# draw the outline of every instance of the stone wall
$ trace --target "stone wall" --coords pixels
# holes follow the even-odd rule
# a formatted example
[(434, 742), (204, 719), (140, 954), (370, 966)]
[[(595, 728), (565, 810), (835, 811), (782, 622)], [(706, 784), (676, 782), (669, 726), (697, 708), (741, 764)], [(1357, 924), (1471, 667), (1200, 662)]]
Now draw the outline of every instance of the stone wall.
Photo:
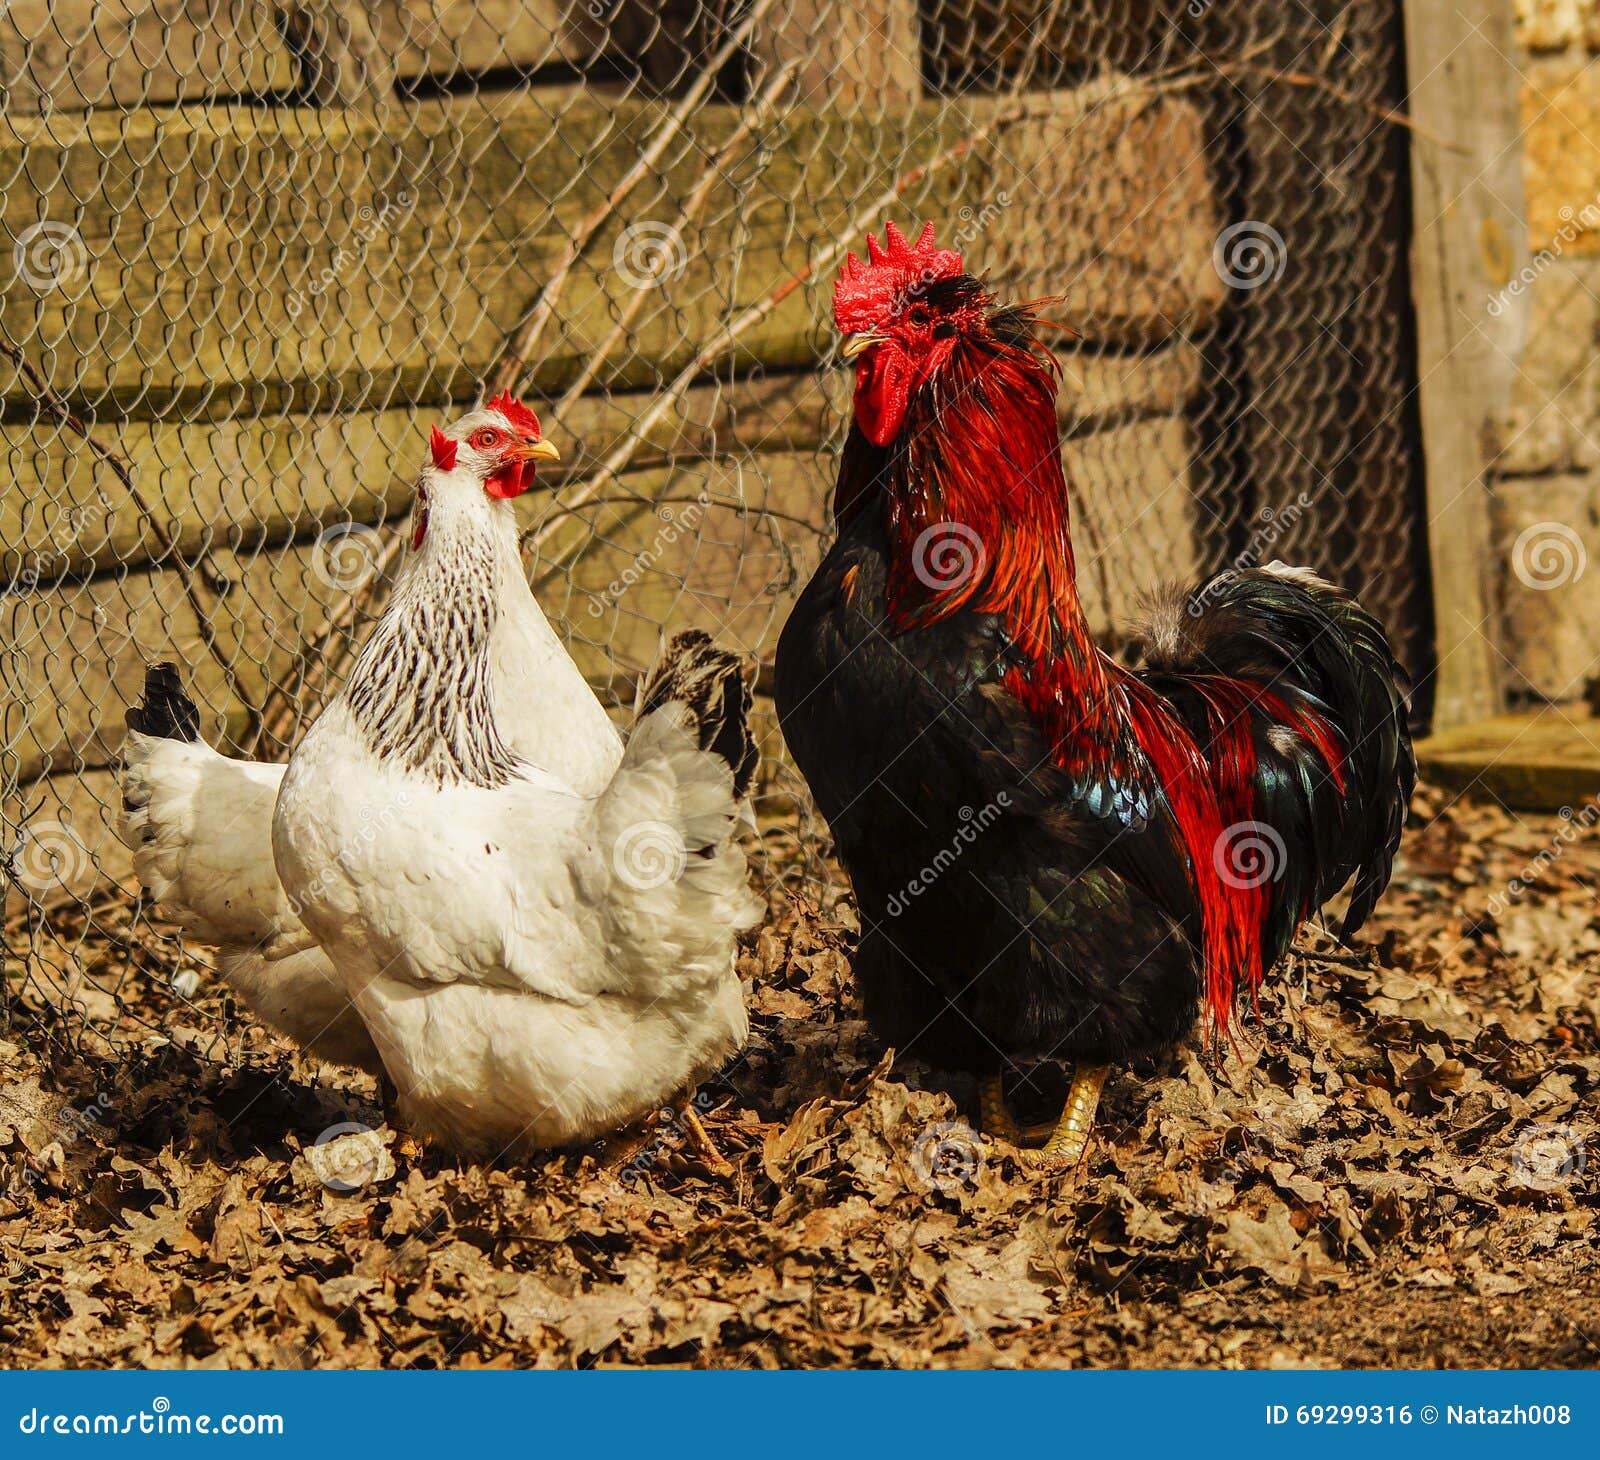
[(1524, 698), (1562, 702), (1579, 699), (1600, 674), (1600, 0), (1512, 0), (1517, 12), (1530, 265), (1503, 294), (1484, 303), (1490, 313), (1505, 309), (1517, 293), (1525, 294), (1529, 328), (1508, 416), (1500, 424), (1495, 481), (1495, 532), (1501, 554), (1500, 587), (1512, 692)]

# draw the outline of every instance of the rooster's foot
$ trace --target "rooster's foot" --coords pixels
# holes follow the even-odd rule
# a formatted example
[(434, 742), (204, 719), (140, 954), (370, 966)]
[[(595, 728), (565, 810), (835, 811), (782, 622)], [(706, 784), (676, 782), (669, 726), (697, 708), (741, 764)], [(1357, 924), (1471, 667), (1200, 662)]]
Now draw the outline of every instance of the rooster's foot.
[(981, 1077), (979, 1087), (980, 1124), (983, 1132), (998, 1140), (1017, 1147), (1023, 1145), (1023, 1134), (1011, 1113), (1004, 1094), (1003, 1077), (997, 1073)]
[(1087, 1148), (1101, 1092), (1109, 1074), (1109, 1067), (1101, 1065), (1077, 1065), (1075, 1069), (1060, 1121), (1042, 1148), (1041, 1155), (1064, 1169), (1075, 1170), (1082, 1160)]
[(980, 1120), (984, 1131), (995, 1139), (1015, 1147), (1028, 1166), (1049, 1171), (1073, 1171), (1079, 1166), (1085, 1154), (1101, 1090), (1110, 1071), (1104, 1066), (1076, 1066), (1060, 1121), (1037, 1126), (1019, 1127), (1006, 1101), (1000, 1075), (982, 1077), (979, 1088)]

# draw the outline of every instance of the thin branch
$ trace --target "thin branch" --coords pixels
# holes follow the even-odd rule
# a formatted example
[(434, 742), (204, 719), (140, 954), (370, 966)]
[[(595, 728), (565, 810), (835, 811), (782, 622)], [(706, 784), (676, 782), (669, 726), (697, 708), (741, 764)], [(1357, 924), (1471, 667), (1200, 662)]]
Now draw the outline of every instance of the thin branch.
[(632, 166), (604, 199), (579, 225), (532, 304), (512, 332), (512, 340), (492, 377), (492, 391), (519, 389), (528, 360), (532, 358), (574, 267), (594, 238), (640, 181), (651, 174), (671, 143), (681, 134), (725, 66), (734, 59), (777, 0), (756, 0), (737, 27), (731, 30), (692, 84), (663, 119)]
[[(802, 64), (799, 57), (780, 67), (769, 85), (750, 107), (735, 130), (712, 154), (670, 228), (680, 236), (699, 216), (722, 174), (723, 165), (770, 115), (772, 110), (788, 91), (792, 77)], [(552, 415), (557, 421), (584, 394), (600, 373), (612, 352), (626, 337), (628, 327), (648, 297), (658, 286), (655, 280), (636, 287), (621, 315), (554, 408)]]
[(1377, 103), (1312, 73), (1282, 70), (1240, 61), (1223, 63), (1215, 67), (1223, 76), (1239, 73), (1257, 76), (1271, 82), (1318, 90), (1333, 98), (1366, 111), (1386, 122), (1403, 127), (1450, 151), (1465, 153), (1471, 151), (1469, 147), (1426, 126), (1403, 112)]

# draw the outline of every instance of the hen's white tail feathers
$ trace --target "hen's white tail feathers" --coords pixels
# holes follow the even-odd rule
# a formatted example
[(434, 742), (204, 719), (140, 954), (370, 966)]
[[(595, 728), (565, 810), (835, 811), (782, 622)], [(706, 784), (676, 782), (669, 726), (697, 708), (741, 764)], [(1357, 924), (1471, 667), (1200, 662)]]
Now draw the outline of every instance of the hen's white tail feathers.
[(758, 753), (749, 727), (750, 693), (739, 658), (717, 646), (705, 632), (691, 629), (674, 636), (641, 688), (635, 723), (640, 725), (662, 708), (675, 702), (687, 713), (677, 722), (687, 729), (701, 749), (718, 756), (730, 769), (735, 797), (742, 799), (747, 793), (758, 764)]
[(148, 677), (144, 704), (130, 714), (124, 748), (122, 837), (133, 853), (135, 873), (150, 896), (192, 939), (218, 947), (217, 973), (262, 1018), (323, 1058), (380, 1072), (381, 1060), (329, 959), (319, 947), (272, 963), (264, 954), (304, 932), (279, 880), (272, 852), (272, 818), (284, 767), (228, 759), (198, 739), (198, 716), (169, 666), (157, 666)]
[(157, 738), (130, 729), (124, 744), (122, 836), (134, 855), (135, 873), (155, 901), (194, 938), (222, 946), (250, 946), (262, 943), (296, 921), (279, 882), (271, 852), (271, 820), (284, 767), (229, 760), (199, 741)]

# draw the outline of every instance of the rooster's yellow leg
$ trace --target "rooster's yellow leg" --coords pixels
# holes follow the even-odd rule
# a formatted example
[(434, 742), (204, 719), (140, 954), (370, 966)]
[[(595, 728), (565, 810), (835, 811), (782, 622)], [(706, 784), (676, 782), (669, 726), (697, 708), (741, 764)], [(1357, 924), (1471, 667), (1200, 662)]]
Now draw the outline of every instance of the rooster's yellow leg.
[(1075, 1168), (1082, 1158), (1087, 1146), (1101, 1092), (1109, 1073), (1108, 1066), (1079, 1065), (1075, 1068), (1062, 1116), (1053, 1133), (1043, 1147), (1044, 1154), (1061, 1162), (1069, 1168)]
[(1015, 1145), (1022, 1144), (1022, 1136), (1006, 1102), (1001, 1074), (981, 1076), (979, 1085), (980, 1119), (984, 1132), (1002, 1141)]

